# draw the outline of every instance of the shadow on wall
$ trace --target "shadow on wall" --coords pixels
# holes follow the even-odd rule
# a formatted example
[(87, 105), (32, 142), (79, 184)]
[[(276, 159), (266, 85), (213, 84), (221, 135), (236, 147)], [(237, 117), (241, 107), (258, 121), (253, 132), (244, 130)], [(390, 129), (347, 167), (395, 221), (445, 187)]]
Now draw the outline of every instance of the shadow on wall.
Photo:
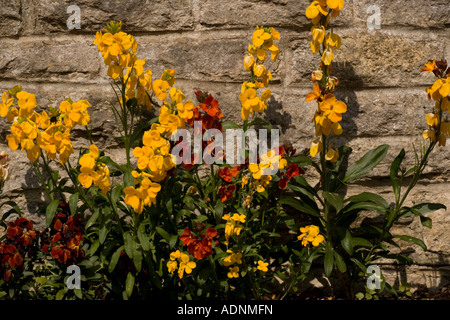
[(289, 128), (295, 128), (295, 125), (292, 124), (292, 116), (287, 112), (283, 110), (283, 106), (282, 102), (278, 101), (272, 95), (267, 102), (267, 109), (264, 114), (264, 119), (270, 123), (273, 127), (279, 129), (282, 135), (286, 133)]
[[(46, 206), (50, 202), (46, 195), (44, 191), (40, 181), (36, 174), (32, 168), (28, 168), (25, 174), (25, 183), (22, 183), (21, 188), (21, 193), (25, 198), (27, 211), (30, 213), (35, 213), (41, 208)], [(45, 174), (43, 179), (49, 179)]]

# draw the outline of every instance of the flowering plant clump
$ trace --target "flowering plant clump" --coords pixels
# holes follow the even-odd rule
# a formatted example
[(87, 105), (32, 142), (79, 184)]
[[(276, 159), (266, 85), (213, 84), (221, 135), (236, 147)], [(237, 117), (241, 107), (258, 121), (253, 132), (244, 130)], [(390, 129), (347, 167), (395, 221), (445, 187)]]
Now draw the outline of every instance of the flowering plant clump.
[[(326, 277), (337, 277), (349, 285), (333, 287), (336, 295), (342, 294), (349, 298), (355, 298), (354, 285), (365, 279), (367, 268), (380, 258), (392, 258), (409, 262), (409, 257), (391, 253), (386, 244), (398, 239), (415, 243), (425, 249), (424, 241), (410, 236), (392, 234), (391, 229), (401, 216), (418, 215), (424, 226), (431, 227), (431, 221), (425, 214), (444, 206), (428, 203), (406, 207), (404, 203), (409, 193), (418, 181), (434, 145), (444, 146), (450, 125), (443, 112), (450, 112), (448, 70), (446, 61), (429, 61), (422, 70), (435, 74), (439, 78), (427, 91), (428, 97), (436, 101), (435, 108), (425, 119), (429, 127), (424, 133), (424, 150), (411, 170), (399, 170), (406, 151), (401, 152), (391, 165), (390, 175), (396, 204), (392, 207), (378, 194), (366, 192), (346, 198), (340, 190), (346, 185), (370, 172), (385, 156), (388, 145), (379, 146), (343, 170), (340, 166), (350, 147), (332, 145), (332, 136), (345, 132), (341, 122), (347, 111), (347, 105), (334, 96), (339, 80), (332, 75), (332, 63), (343, 40), (330, 29), (331, 18), (337, 18), (345, 6), (342, 0), (317, 0), (306, 8), (306, 16), (312, 21), (310, 49), (319, 55), (320, 67), (311, 73), (312, 91), (304, 99), (317, 104), (313, 120), (315, 137), (308, 155), (299, 154), (290, 144), (279, 145), (276, 132), (272, 129), (270, 144), (262, 137), (256, 140), (256, 129), (265, 133), (273, 127), (258, 116), (270, 107), (272, 73), (268, 62), (277, 60), (281, 35), (272, 27), (256, 26), (243, 59), (243, 67), (250, 75), (236, 95), (241, 105), (241, 124), (225, 120), (219, 100), (208, 92), (196, 90), (192, 101), (178, 88), (175, 69), (165, 69), (159, 76), (152, 73), (145, 59), (138, 58), (138, 43), (133, 36), (123, 31), (122, 23), (112, 22), (96, 34), (94, 41), (106, 67), (117, 102), (111, 105), (124, 153), (122, 161), (110, 157), (91, 133), (89, 112), (94, 108), (87, 100), (74, 101), (69, 97), (58, 105), (37, 113), (37, 97), (17, 86), (3, 93), (0, 113), (10, 124), (11, 133), (6, 138), (10, 150), (24, 151), (36, 176), (40, 179), (48, 201), (40, 213), (45, 214), (46, 229), (37, 232), (31, 220), (25, 218), (16, 203), (8, 201), (0, 205), (12, 207), (0, 220), (6, 231), (0, 244), (0, 298), (91, 299), (147, 299), (156, 298), (179, 299), (280, 299), (302, 295), (300, 283), (312, 275), (312, 268), (321, 268)], [(358, 217), (370, 211), (378, 213), (383, 217), (383, 226), (360, 226), (354, 223)], [(85, 145), (78, 151), (73, 147), (71, 131), (79, 125), (87, 132)], [(67, 269), (76, 265), (82, 274), (80, 287), (69, 288)], [(9, 156), (2, 152), (0, 156), (0, 187), (7, 181)], [(234, 136), (241, 145), (223, 148), (223, 134)], [(314, 188), (304, 175), (308, 170), (317, 172), (321, 178)], [(402, 193), (403, 179), (411, 174), (412, 178), (407, 190)], [(383, 281), (382, 290), (397, 293), (393, 287)], [(9, 217), (14, 214), (20, 215), (15, 221)], [(251, 148), (259, 145), (259, 152)]]

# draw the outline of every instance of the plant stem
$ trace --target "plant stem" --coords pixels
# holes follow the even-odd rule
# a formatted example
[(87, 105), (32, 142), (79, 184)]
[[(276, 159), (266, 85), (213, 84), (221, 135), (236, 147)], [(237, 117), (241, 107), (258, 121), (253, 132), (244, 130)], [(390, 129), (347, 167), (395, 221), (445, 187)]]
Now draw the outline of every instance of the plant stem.
[(215, 204), (217, 198), (216, 185), (215, 174), (214, 170), (214, 166), (212, 163), (210, 166), (210, 174), (212, 186), (212, 196), (214, 204)]

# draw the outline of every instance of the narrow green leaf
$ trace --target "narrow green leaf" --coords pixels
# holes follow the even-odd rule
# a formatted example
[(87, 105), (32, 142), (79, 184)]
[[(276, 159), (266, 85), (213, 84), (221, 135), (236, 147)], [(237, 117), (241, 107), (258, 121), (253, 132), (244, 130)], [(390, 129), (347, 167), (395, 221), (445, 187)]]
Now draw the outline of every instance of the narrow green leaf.
[(111, 258), (110, 262), (108, 266), (108, 270), (110, 273), (113, 272), (117, 264), (120, 257), (120, 255), (124, 248), (124, 246), (122, 245), (114, 252)]
[(341, 244), (344, 250), (350, 255), (354, 254), (353, 253), (353, 247), (352, 238), (349, 230), (347, 228), (344, 238), (341, 239)]
[(372, 243), (369, 241), (363, 238), (359, 237), (353, 237), (351, 240), (352, 246), (355, 247), (359, 246), (366, 247), (372, 247)]
[(133, 252), (135, 247), (134, 244), (133, 238), (130, 232), (125, 232), (124, 235), (124, 245), (125, 251), (129, 258), (132, 259), (133, 259)]
[(75, 295), (78, 299), (83, 299), (83, 295), (81, 289), (74, 288), (76, 289), (73, 290)]
[(223, 215), (224, 206), (223, 202), (219, 201), (216, 206), (215, 209), (215, 214), (217, 219), (221, 219)]
[(95, 209), (94, 213), (91, 216), (86, 224), (85, 228), (87, 229), (94, 224), (97, 220), (99, 216), (99, 209)]
[(242, 127), (237, 124), (231, 121), (225, 121), (221, 123), (224, 130), (229, 129), (242, 129), (240, 128)]
[(170, 243), (170, 239), (171, 237), (163, 228), (159, 227), (155, 227), (156, 231), (169, 243)]
[(389, 205), (385, 199), (377, 194), (376, 194), (369, 192), (363, 192), (357, 195), (351, 196), (345, 199), (344, 202), (373, 202), (373, 203), (378, 205), (383, 208), (387, 208), (390, 206)]
[(348, 167), (345, 175), (342, 181), (346, 183), (353, 181), (367, 174), (373, 170), (373, 168), (377, 166), (384, 158), (390, 145), (381, 145), (376, 148), (368, 152), (360, 159)]
[(71, 215), (75, 215), (77, 210), (78, 205), (79, 195), (78, 193), (73, 193), (69, 198), (69, 205), (71, 213)]
[(334, 250), (332, 246), (331, 247), (331, 243), (327, 242), (325, 249), (324, 266), (324, 271), (326, 276), (328, 277), (330, 276), (333, 269), (334, 263)]
[(398, 171), (399, 173), (400, 166), (405, 156), (405, 151), (406, 150), (402, 149), (399, 154), (394, 160), (391, 165), (390, 170), (390, 176), (391, 184), (393, 188), (396, 204), (398, 201), (400, 196), (401, 184), (401, 180), (398, 176)]
[(336, 265), (341, 273), (345, 273), (347, 271), (347, 267), (345, 262), (341, 255), (338, 252), (334, 251), (334, 259), (336, 263)]
[(446, 210), (446, 206), (442, 204), (438, 203), (422, 203), (412, 207), (412, 209), (416, 210), (421, 213), (423, 214), (435, 211), (442, 209)]
[(408, 242), (413, 243), (419, 246), (425, 251), (427, 250), (427, 247), (423, 241), (417, 238), (411, 236), (405, 235), (395, 235), (392, 237)]
[(99, 238), (100, 244), (103, 244), (105, 242), (106, 238), (107, 235), (109, 230), (106, 224), (103, 224), (101, 228), (99, 230), (98, 235), (99, 233)]
[(126, 280), (126, 285), (125, 290), (128, 297), (131, 297), (134, 287), (135, 281), (135, 277), (133, 273), (132, 272), (128, 272)]
[(178, 235), (174, 235), (172, 236), (171, 237), (169, 243), (170, 248), (172, 249), (174, 248), (176, 244), (178, 239)]
[(145, 251), (151, 250), (150, 249), (150, 243), (148, 235), (146, 235), (145, 230), (145, 226), (146, 225), (142, 224), (138, 227), (137, 234), (138, 238), (141, 245), (144, 250)]
[(46, 224), (48, 228), (51, 224), (55, 215), (60, 202), (60, 200), (56, 199), (55, 199), (47, 206), (46, 211)]
[(290, 197), (284, 197), (279, 199), (278, 203), (286, 205), (288, 205), (301, 212), (302, 212), (318, 217), (320, 217), (320, 212), (294, 198)]
[(55, 297), (55, 300), (62, 300), (64, 296), (65, 292), (65, 290), (64, 289), (60, 289), (57, 293)]
[(342, 208), (343, 206), (343, 201), (342, 197), (338, 194), (336, 193), (332, 193), (324, 191), (323, 194), (324, 199), (335, 208), (338, 213)]
[(142, 267), (142, 264), (143, 256), (141, 251), (135, 249), (133, 252), (133, 262), (135, 266), (137, 272), (140, 272)]

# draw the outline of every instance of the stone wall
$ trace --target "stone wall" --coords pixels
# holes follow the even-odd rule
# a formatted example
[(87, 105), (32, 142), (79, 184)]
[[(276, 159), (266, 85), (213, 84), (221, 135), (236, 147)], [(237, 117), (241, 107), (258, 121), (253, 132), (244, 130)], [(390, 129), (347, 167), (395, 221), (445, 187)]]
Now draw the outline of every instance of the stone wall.
[[(194, 99), (194, 90), (208, 91), (217, 98), (227, 120), (240, 121), (238, 94), (241, 83), (248, 78), (241, 62), (256, 25), (272, 26), (281, 32), (279, 61), (272, 66), (274, 81), (266, 118), (281, 129), (282, 137), (293, 143), (299, 152), (306, 153), (313, 135), (312, 118), (316, 104), (303, 101), (311, 89), (310, 74), (319, 58), (309, 51), (310, 23), (303, 14), (310, 0), (127, 0), (0, 0), (0, 93), (19, 83), (27, 91), (36, 94), (39, 107), (55, 106), (68, 97), (89, 100), (93, 106), (94, 139), (115, 159), (120, 155), (113, 118), (108, 106), (114, 98), (101, 57), (93, 43), (95, 33), (112, 20), (124, 22), (124, 31), (134, 34), (139, 44), (138, 57), (147, 59), (147, 65), (157, 77), (165, 67), (176, 69), (177, 84), (189, 99)], [(413, 144), (419, 147), (426, 114), (434, 104), (427, 99), (425, 88), (434, 81), (434, 76), (418, 72), (420, 68), (428, 59), (450, 58), (450, 0), (411, 1), (391, 0), (347, 0), (339, 18), (333, 21), (336, 31), (342, 38), (342, 48), (335, 53), (334, 74), (341, 80), (336, 95), (347, 103), (349, 109), (342, 122), (344, 133), (335, 144), (345, 143), (354, 148), (350, 159), (356, 159), (370, 149), (385, 143), (391, 146), (386, 158), (367, 179), (359, 181), (348, 189), (348, 194), (368, 190), (378, 192), (391, 201), (390, 183), (387, 177), (390, 163), (403, 146), (407, 152), (407, 165), (414, 163)], [(439, 289), (450, 282), (450, 217), (443, 209), (430, 215), (433, 219), (433, 229), (425, 229), (414, 219), (403, 219), (399, 232), (422, 237), (430, 250), (426, 251), (405, 244), (404, 249), (417, 261), (413, 267), (396, 269), (386, 266), (385, 270), (394, 278)], [(11, 152), (11, 179), (5, 186), (3, 199), (13, 199), (38, 222), (43, 220), (35, 214), (38, 207), (43, 205), (42, 191), (23, 153)], [(409, 204), (422, 201), (441, 202), (450, 208), (450, 151), (448, 146), (433, 153), (423, 178), (409, 198)], [(66, 22), (72, 13), (66, 9), (71, 5), (78, 5), (81, 13), (81, 29), (69, 29)], [(373, 13), (367, 9), (374, 4), (380, 8), (381, 29), (369, 30), (366, 22)], [(0, 118), (0, 150), (8, 151), (5, 137), (10, 129), (5, 120)], [(86, 145), (83, 130), (76, 130), (74, 134), (75, 146)]]

